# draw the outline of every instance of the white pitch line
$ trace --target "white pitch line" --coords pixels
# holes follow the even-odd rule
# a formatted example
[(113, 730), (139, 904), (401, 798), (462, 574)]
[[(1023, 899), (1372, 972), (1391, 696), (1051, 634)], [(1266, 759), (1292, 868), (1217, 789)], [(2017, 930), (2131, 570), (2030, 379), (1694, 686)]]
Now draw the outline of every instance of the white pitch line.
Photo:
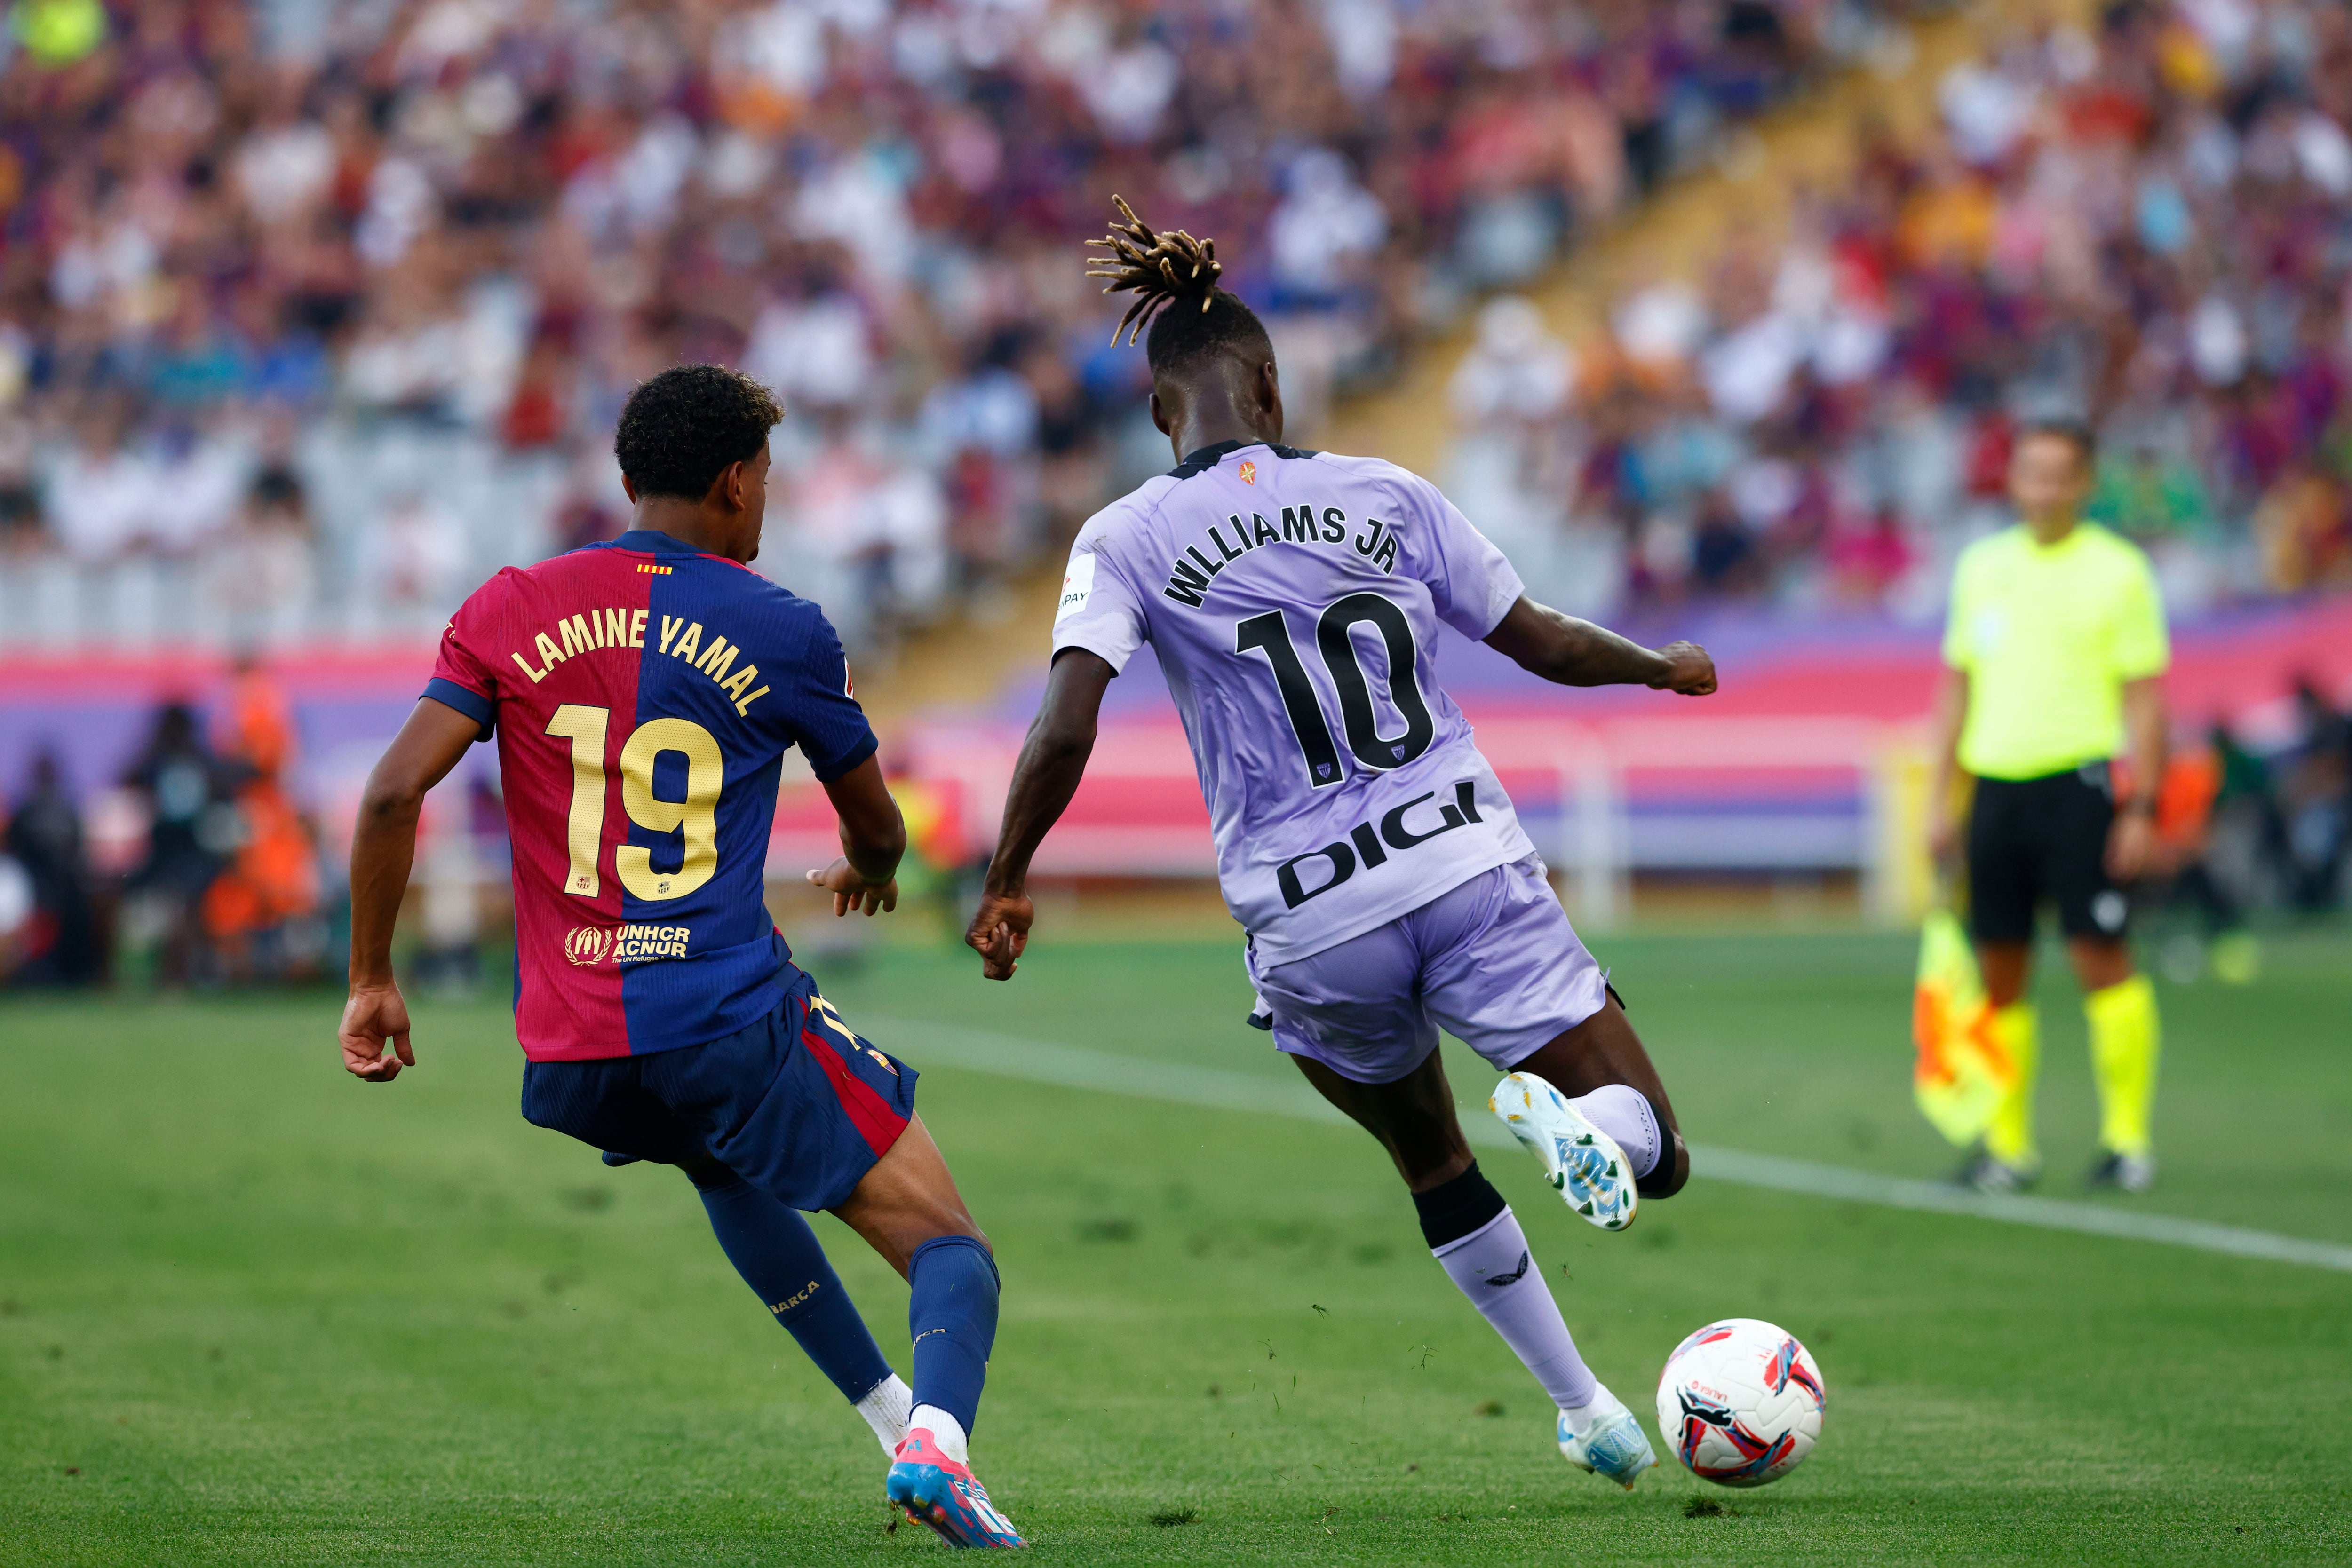
[(2040, 1228), (2187, 1247), (2208, 1251), (2352, 1273), (2352, 1247), (2161, 1214), (2023, 1196), (1980, 1194), (1952, 1186), (1713, 1147), (1693, 1148), (1694, 1175), (1753, 1186), (1920, 1211), (1961, 1215)]
[[(1790, 1193), (2154, 1243), (2352, 1273), (2352, 1247), (2159, 1214), (2021, 1196), (1979, 1194), (1948, 1185), (1708, 1146), (1691, 1148), (1695, 1176)], [(1122, 1056), (936, 1022), (865, 1015), (880, 1035), (920, 1041), (910, 1056), (997, 1075), (1202, 1107), (1347, 1124), (1348, 1119), (1305, 1083), (1145, 1058)], [(1465, 1116), (1464, 1133), (1474, 1145), (1516, 1147), (1508, 1132), (1483, 1116)]]

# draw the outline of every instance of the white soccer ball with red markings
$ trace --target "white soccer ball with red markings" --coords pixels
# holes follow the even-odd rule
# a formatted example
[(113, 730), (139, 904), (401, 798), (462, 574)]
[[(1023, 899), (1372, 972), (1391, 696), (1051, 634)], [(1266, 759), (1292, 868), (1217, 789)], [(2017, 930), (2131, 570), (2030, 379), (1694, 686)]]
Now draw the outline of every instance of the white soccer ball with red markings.
[(1759, 1487), (1781, 1478), (1801, 1462), (1818, 1440), (1823, 1420), (1824, 1387), (1818, 1367), (1803, 1346), (1782, 1328), (1759, 1320), (1732, 1317), (1713, 1322), (1685, 1338), (1665, 1363), (1657, 1392), (1656, 1411), (1661, 1436), (1685, 1466), (1701, 1479), (1733, 1487)]

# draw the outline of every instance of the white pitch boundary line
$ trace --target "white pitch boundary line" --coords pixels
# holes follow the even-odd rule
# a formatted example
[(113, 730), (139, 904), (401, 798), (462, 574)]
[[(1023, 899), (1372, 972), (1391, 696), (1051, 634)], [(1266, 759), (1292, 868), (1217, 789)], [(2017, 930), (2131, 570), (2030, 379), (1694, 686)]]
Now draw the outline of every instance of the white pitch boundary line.
[[(2352, 1273), (2352, 1247), (2170, 1216), (2023, 1196), (1979, 1194), (1943, 1184), (1702, 1145), (1691, 1149), (1695, 1176), (1783, 1192), (2160, 1244)], [(940, 1064), (1047, 1083), (1209, 1108), (1347, 1124), (1349, 1119), (1302, 1081), (1287, 1082), (1213, 1068), (1135, 1058), (928, 1021), (866, 1015), (879, 1032), (920, 1041), (923, 1053)], [(1476, 1145), (1516, 1148), (1516, 1141), (1498, 1124), (1475, 1115), (1464, 1117), (1464, 1134)]]

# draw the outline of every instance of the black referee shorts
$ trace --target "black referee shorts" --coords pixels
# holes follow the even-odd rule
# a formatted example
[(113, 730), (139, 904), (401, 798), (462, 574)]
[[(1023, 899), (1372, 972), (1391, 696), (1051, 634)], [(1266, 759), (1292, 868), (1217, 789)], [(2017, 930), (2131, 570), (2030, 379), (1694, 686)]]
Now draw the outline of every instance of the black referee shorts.
[(2025, 780), (1978, 779), (1967, 843), (1971, 932), (1979, 943), (2026, 943), (2033, 937), (2037, 908), (2045, 900), (2056, 902), (2066, 936), (2119, 940), (2126, 932), (2127, 900), (2105, 872), (2105, 852), (2115, 812), (2107, 766), (2103, 763)]

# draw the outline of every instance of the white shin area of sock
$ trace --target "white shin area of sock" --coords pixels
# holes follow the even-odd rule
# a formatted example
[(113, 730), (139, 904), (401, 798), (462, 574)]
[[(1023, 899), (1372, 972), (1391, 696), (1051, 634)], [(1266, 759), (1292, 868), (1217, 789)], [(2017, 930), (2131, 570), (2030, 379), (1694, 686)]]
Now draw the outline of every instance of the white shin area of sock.
[(1580, 1354), (1540, 1269), (1534, 1265), (1522, 1228), (1509, 1208), (1474, 1232), (1434, 1250), (1434, 1255), (1453, 1281), (1522, 1361), (1557, 1405), (1564, 1410), (1591, 1406), (1598, 1384)]
[(856, 1403), (855, 1408), (869, 1424), (887, 1454), (894, 1454), (906, 1434), (912, 1407), (911, 1387), (894, 1372), (876, 1385)]
[(1664, 1136), (1645, 1097), (1627, 1084), (1608, 1084), (1568, 1102), (1579, 1113), (1619, 1145), (1638, 1180), (1655, 1168), (1664, 1146)]
[(929, 1429), (940, 1451), (950, 1458), (961, 1464), (968, 1464), (967, 1434), (961, 1422), (945, 1411), (934, 1406), (919, 1405), (914, 1407), (908, 1418), (908, 1429)]

